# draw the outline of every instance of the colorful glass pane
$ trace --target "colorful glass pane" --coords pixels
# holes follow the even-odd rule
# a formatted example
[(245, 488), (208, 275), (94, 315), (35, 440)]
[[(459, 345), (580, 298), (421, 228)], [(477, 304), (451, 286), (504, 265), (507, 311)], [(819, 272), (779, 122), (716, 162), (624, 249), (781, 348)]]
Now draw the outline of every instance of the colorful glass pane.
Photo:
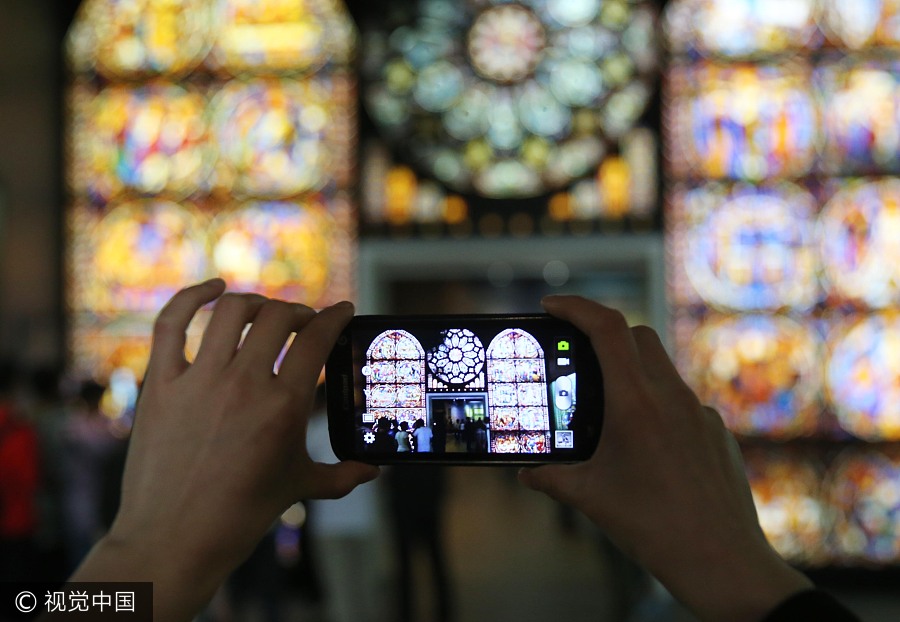
[(892, 312), (849, 319), (840, 325), (831, 336), (826, 379), (827, 394), (831, 405), (843, 429), (860, 438), (873, 441), (900, 440), (900, 314)]
[(219, 214), (210, 226), (210, 239), (213, 265), (217, 274), (225, 278), (232, 288), (241, 291), (252, 290), (270, 297), (299, 302), (320, 307), (335, 275), (332, 264), (336, 246), (348, 243), (340, 234), (332, 217), (322, 205), (314, 203), (274, 202), (250, 202)]
[(829, 174), (860, 174), (900, 171), (900, 76), (900, 61), (874, 61), (862, 62), (857, 59), (819, 65), (815, 72), (815, 83), (821, 94), (825, 142), (822, 154), (822, 169)]
[(834, 43), (852, 50), (860, 50), (870, 47), (886, 47), (895, 48), (900, 46), (900, 4), (894, 0), (822, 0), (822, 26)]
[(678, 65), (671, 70), (670, 80), (671, 91), (665, 124), (672, 138), (669, 142), (669, 162), (676, 175), (682, 177), (691, 175), (715, 179), (728, 178), (755, 181), (777, 176), (798, 177), (809, 173), (813, 169), (819, 146), (819, 112), (810, 88), (810, 67), (802, 63), (779, 65), (735, 64), (716, 64), (705, 62), (694, 65)]
[[(89, 310), (75, 312), (71, 318), (73, 333), (73, 349), (72, 372), (83, 377), (92, 377), (104, 382), (109, 381), (117, 372), (123, 370), (134, 379), (142, 379), (148, 362), (152, 337), (151, 331), (153, 317), (145, 314), (127, 315), (121, 314), (108, 319), (101, 319)], [(203, 332), (209, 321), (210, 311), (202, 309), (197, 314), (186, 332), (185, 356), (191, 362), (198, 351)]]
[[(487, 375), (493, 382), (488, 386), (489, 396), (490, 426), (492, 430), (549, 430), (549, 417), (547, 409), (547, 391), (543, 349), (532, 335), (520, 329), (505, 329), (492, 339), (487, 349)], [(522, 436), (515, 441), (524, 447)]]
[(488, 197), (533, 196), (564, 185), (595, 170), (607, 151), (606, 140), (616, 139), (633, 126), (650, 100), (650, 76), (657, 62), (654, 34), (656, 14), (648, 3), (537, 0), (532, 2), (474, 1), (462, 5), (445, 0), (420, 1), (417, 19), (396, 25), (392, 31), (374, 30), (367, 35), (362, 72), (369, 80), (364, 103), (383, 132), (443, 184), (457, 191), (473, 191)]
[(900, 246), (896, 243), (900, 236), (900, 181), (892, 177), (874, 181), (858, 180), (850, 182), (835, 193), (822, 210), (819, 223), (819, 244), (824, 273), (836, 301), (844, 300), (872, 308), (882, 308), (900, 303)]
[(402, 330), (388, 330), (375, 337), (367, 349), (365, 366), (362, 371), (365, 381), (366, 410), (364, 421), (373, 422), (381, 418), (393, 419), (398, 423), (404, 421), (411, 425), (418, 419), (427, 420), (425, 405), (425, 353), (419, 341), (411, 334)]
[(812, 48), (816, 47), (820, 39), (816, 22), (817, 0), (687, 0), (679, 2), (667, 13), (665, 23), (668, 39), (673, 50), (683, 54), (694, 50), (706, 56), (718, 56), (732, 58), (748, 58)]
[(93, 54), (98, 70), (110, 79), (126, 78), (131, 79), (159, 75), (181, 75), (197, 67), (205, 57), (211, 47), (216, 21), (212, 18), (216, 0), (88, 0), (89, 4), (84, 15), (92, 24)]
[(91, 235), (88, 272), (81, 275), (86, 285), (86, 306), (95, 312), (134, 311), (156, 312), (175, 293), (187, 284), (202, 280), (209, 275), (207, 236), (208, 220), (189, 204), (181, 205), (157, 198), (128, 202), (111, 207), (97, 224)]
[(234, 74), (251, 73), (304, 73), (314, 71), (326, 64), (335, 54), (346, 62), (346, 51), (355, 35), (352, 23), (339, 4), (330, 0), (269, 0), (262, 2), (255, 0), (224, 0), (220, 3), (218, 17), (220, 25), (210, 63)]
[(332, 120), (329, 91), (314, 80), (298, 81), (269, 79), (256, 79), (249, 81), (232, 81), (224, 86), (213, 102), (215, 132), (220, 151), (220, 166), (217, 170), (219, 184), (241, 194), (277, 198), (290, 196), (320, 187), (326, 182), (332, 163), (325, 135)]
[(76, 191), (85, 193), (98, 201), (108, 201), (129, 190), (146, 195), (162, 194), (175, 198), (183, 197), (199, 189), (211, 172), (216, 150), (210, 140), (205, 97), (194, 91), (168, 82), (156, 81), (137, 86), (129, 85), (110, 85), (86, 102), (87, 93), (81, 92), (75, 103), (79, 110), (75, 118), (73, 141), (82, 174), (73, 178)]
[(788, 308), (802, 311), (811, 308), (820, 297), (817, 282), (818, 258), (814, 222), (817, 205), (813, 195), (798, 186), (786, 183), (757, 186), (709, 183), (692, 189), (679, 186), (673, 193), (671, 215), (672, 219), (670, 245), (679, 303), (688, 304), (702, 303), (725, 310), (749, 311)]
[(816, 431), (820, 410), (819, 395), (822, 388), (822, 347), (820, 335), (808, 325), (784, 316), (741, 315), (737, 316), (712, 316), (703, 321), (686, 343), (681, 366), (690, 384), (697, 392), (701, 400), (717, 409), (731, 430), (741, 435), (786, 438), (812, 434)]
[(848, 563), (895, 563), (900, 557), (900, 455), (895, 448), (878, 449), (872, 448), (863, 450), (850, 450), (840, 455), (833, 465), (833, 472), (829, 478), (828, 497), (835, 519), (834, 531), (835, 553), (839, 560)]
[(775, 450), (751, 449), (744, 452), (744, 464), (761, 526), (768, 540), (779, 554), (791, 562), (807, 565), (821, 565), (829, 561), (828, 550), (826, 544), (831, 528), (831, 515), (822, 491), (823, 466), (809, 456), (784, 448)]
[(433, 374), (448, 384), (466, 384), (477, 378), (481, 374), (484, 364), (484, 348), (479, 338), (467, 329), (451, 329), (441, 332), (444, 338), (443, 342), (428, 352), (428, 364)]

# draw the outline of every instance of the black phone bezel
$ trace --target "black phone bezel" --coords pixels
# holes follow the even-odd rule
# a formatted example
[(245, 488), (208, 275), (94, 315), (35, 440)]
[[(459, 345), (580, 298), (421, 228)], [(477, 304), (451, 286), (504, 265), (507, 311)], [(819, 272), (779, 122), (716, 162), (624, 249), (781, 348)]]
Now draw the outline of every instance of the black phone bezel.
[[(340, 460), (352, 460), (381, 465), (416, 464), (461, 465), (529, 465), (578, 462), (588, 459), (594, 452), (602, 430), (604, 398), (601, 370), (596, 356), (588, 338), (569, 323), (546, 314), (456, 314), (452, 315), (416, 315), (412, 316), (368, 315), (355, 316), (339, 335), (326, 363), (325, 380), (329, 433), (333, 451)], [(545, 326), (544, 330), (552, 330), (553, 325), (558, 325), (578, 341), (575, 348), (575, 368), (580, 377), (593, 379), (579, 381), (576, 386), (578, 408), (574, 417), (576, 434), (582, 440), (574, 451), (557, 451), (539, 454), (470, 453), (461, 452), (437, 453), (400, 453), (380, 454), (372, 452), (359, 452), (355, 447), (357, 416), (355, 403), (357, 375), (353, 367), (353, 333), (361, 328), (368, 332), (378, 332), (394, 328), (415, 331), (415, 325), (439, 323), (447, 327), (464, 326), (480, 323), (496, 323), (508, 328), (538, 322)]]

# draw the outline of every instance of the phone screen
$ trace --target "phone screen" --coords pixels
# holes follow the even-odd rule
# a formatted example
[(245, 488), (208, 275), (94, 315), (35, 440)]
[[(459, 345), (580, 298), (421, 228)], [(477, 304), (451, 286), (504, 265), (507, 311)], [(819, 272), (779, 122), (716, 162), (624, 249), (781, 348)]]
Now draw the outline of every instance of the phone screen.
[[(325, 375), (329, 396), (329, 426), (337, 455), (383, 462), (417, 461), (436, 462), (534, 462), (571, 461), (589, 457), (596, 445), (602, 399), (600, 373), (587, 339), (571, 325), (545, 315), (530, 316), (467, 316), (415, 317), (359, 316), (351, 323), (339, 342)], [(335, 375), (343, 378), (336, 388), (331, 381)]]

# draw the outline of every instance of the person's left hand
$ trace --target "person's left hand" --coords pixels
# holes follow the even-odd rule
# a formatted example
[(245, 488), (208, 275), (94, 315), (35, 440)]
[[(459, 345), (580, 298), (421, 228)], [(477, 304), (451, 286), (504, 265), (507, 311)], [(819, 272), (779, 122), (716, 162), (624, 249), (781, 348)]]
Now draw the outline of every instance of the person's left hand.
[[(273, 300), (254, 294), (222, 294), (226, 284), (219, 278), (179, 291), (160, 313), (154, 327), (152, 352), (138, 407), (125, 473), (120, 511), (111, 530), (73, 580), (154, 580), (157, 619), (182, 619), (199, 609), (229, 572), (246, 558), (282, 511), (301, 498), (338, 498), (379, 474), (376, 467), (351, 462), (328, 465), (313, 462), (306, 452), (306, 428), (319, 375), (338, 334), (354, 313), (351, 303), (340, 303), (317, 313), (306, 306)], [(194, 363), (189, 363), (184, 356), (186, 329), (197, 310), (219, 297)], [(122, 560), (136, 560), (138, 567), (127, 566), (118, 577), (101, 575), (116, 567), (103, 562), (112, 551)], [(273, 368), (291, 333), (297, 333), (276, 375)], [(180, 592), (179, 583), (194, 592), (190, 598)], [(247, 323), (252, 325), (242, 341)]]

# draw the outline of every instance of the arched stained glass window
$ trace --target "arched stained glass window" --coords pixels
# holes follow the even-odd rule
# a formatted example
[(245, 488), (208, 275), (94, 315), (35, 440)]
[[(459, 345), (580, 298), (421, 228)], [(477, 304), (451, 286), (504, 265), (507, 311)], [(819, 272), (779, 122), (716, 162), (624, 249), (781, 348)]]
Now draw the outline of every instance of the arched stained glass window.
[(549, 433), (550, 425), (549, 420), (544, 352), (537, 340), (524, 330), (512, 328), (503, 331), (492, 340), (487, 349), (488, 394), (491, 435), (491, 451), (541, 453), (550, 451)]
[(425, 352), (418, 340), (408, 332), (401, 330), (388, 330), (378, 335), (366, 351), (366, 364), (362, 372), (365, 378), (365, 389), (366, 411), (363, 416), (363, 422), (372, 423), (381, 418), (392, 419), (398, 423), (405, 421), (411, 426), (419, 419), (428, 422), (425, 404)]
[(153, 318), (168, 297), (183, 286), (216, 275), (224, 276), (233, 290), (253, 291), (318, 307), (352, 297), (351, 280), (355, 233), (351, 190), (355, 179), (356, 124), (355, 27), (340, 0), (84, 0), (69, 32), (66, 47), (71, 80), (67, 105), (66, 178), (68, 192), (66, 286), (71, 361), (74, 372), (106, 382), (113, 371), (104, 361), (113, 354), (140, 380), (148, 351)]

